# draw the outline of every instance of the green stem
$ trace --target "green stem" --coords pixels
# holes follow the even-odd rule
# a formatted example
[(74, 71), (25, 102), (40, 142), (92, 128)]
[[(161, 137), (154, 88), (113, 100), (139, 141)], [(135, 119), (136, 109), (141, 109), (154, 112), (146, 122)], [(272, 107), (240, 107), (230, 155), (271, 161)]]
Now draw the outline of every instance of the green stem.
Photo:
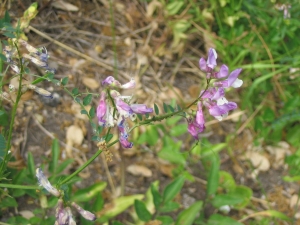
[[(62, 185), (68, 182), (69, 181), (78, 174), (84, 169), (92, 162), (102, 153), (102, 149), (99, 149), (89, 160), (80, 167), (73, 173), (60, 182), (59, 186), (60, 185)], [(113, 145), (119, 141), (117, 140), (116, 140), (111, 143), (107, 145), (107, 148)]]
[(202, 94), (189, 105), (183, 109), (182, 109), (178, 111), (169, 113), (159, 116), (154, 116), (153, 118), (149, 119), (147, 119), (141, 122), (134, 126), (131, 130), (132, 130), (136, 127), (143, 125), (148, 124), (152, 122), (161, 121), (165, 119), (180, 113), (183, 112), (188, 109), (193, 105), (197, 103), (201, 98), (207, 90), (209, 86), (211, 79), (208, 79), (207, 82), (205, 89)]
[(1, 163), (0, 173), (3, 172), (4, 166), (6, 163), (8, 159), (8, 153), (11, 147), (11, 142), (14, 124), (15, 119), (17, 111), (18, 104), (21, 98), (22, 94), (21, 90), (22, 86), (22, 81), (23, 77), (24, 69), (20, 52), (16, 43), (14, 43), (15, 46), (17, 50), (19, 58), (20, 70), (19, 79), (19, 83), (16, 100), (14, 104), (13, 109), (11, 114), (11, 118), (9, 130), (8, 134), (6, 147), (5, 151), (5, 155), (2, 164)]
[(32, 186), (20, 185), (8, 184), (2, 183), (1, 185), (0, 183), (0, 187), (4, 188), (19, 189), (34, 190), (38, 189), (38, 186)]

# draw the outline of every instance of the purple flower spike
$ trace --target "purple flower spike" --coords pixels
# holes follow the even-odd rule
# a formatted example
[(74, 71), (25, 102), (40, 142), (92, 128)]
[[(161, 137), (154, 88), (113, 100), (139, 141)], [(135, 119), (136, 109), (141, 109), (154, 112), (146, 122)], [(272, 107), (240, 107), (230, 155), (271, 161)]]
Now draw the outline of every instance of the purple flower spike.
[(152, 108), (148, 108), (145, 104), (133, 104), (130, 106), (133, 112), (136, 113), (141, 114), (152, 113), (153, 111), (153, 109)]
[(99, 125), (102, 126), (104, 126), (106, 122), (106, 120), (104, 118), (107, 110), (106, 97), (106, 93), (103, 91), (101, 94), (101, 95), (100, 99), (99, 104), (96, 111), (97, 116)]

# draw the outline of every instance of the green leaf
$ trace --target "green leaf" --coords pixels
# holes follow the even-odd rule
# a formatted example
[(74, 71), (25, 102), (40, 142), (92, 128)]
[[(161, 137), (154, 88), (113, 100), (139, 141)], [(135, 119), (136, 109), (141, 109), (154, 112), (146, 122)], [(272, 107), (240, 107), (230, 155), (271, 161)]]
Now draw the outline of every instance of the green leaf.
[(251, 191), (253, 190), (248, 187), (241, 185), (237, 186), (236, 187), (232, 192), (231, 190), (228, 194), (234, 195), (236, 198), (240, 198), (242, 201), (243, 202), (234, 205), (235, 208), (240, 209), (241, 209), (247, 206), (249, 203), (251, 199), (253, 192)]
[(9, 32), (4, 32), (3, 35), (9, 38), (16, 38), (16, 37), (13, 33)]
[(208, 196), (213, 195), (216, 193), (219, 183), (219, 170), (220, 164), (219, 155), (216, 155), (211, 157), (211, 166), (209, 172), (207, 184), (207, 194)]
[(240, 203), (243, 202), (243, 199), (239, 197), (241, 196), (234, 194), (236, 193), (229, 193), (225, 194), (219, 194), (215, 196), (214, 197), (211, 202), (214, 207), (216, 208), (220, 208), (221, 206), (230, 205), (235, 205)]
[(173, 163), (178, 164), (184, 165), (186, 164), (186, 160), (184, 156), (180, 151), (180, 148), (182, 144), (182, 142), (180, 141), (176, 143), (170, 142), (173, 141), (169, 139), (172, 139), (166, 136), (162, 139), (166, 140), (170, 140), (171, 141), (167, 141), (162, 148), (161, 151), (158, 152), (158, 156), (163, 159)]
[(149, 221), (151, 219), (151, 215), (147, 208), (146, 207), (145, 203), (144, 203), (141, 201), (137, 199), (134, 202), (134, 204), (135, 210), (140, 220), (144, 221), (145, 222)]
[(79, 94), (79, 89), (77, 88), (73, 88), (72, 90), (72, 94), (75, 96)]
[(74, 159), (68, 159), (66, 160), (59, 165), (56, 170), (56, 174), (60, 174), (66, 167), (74, 161)]
[(180, 136), (186, 133), (187, 131), (187, 126), (189, 126), (185, 123), (186, 124), (179, 124), (172, 128), (171, 127), (170, 135), (175, 137)]
[[(7, 58), (5, 57), (6, 56), (0, 53), (0, 60), (5, 61), (7, 61)], [(1, 51), (1, 46), (0, 49)]]
[(158, 186), (157, 188), (153, 182), (151, 185), (151, 191), (153, 198), (153, 202), (154, 204), (156, 209), (158, 210), (162, 201), (162, 198), (158, 190)]
[(164, 112), (167, 113), (168, 111), (168, 105), (165, 103), (163, 103)]
[(88, 94), (85, 98), (84, 96), (83, 103), (83, 105), (86, 106), (90, 104), (92, 100), (92, 94)]
[(32, 153), (30, 152), (28, 152), (27, 163), (29, 173), (31, 177), (31, 178), (35, 178), (36, 173), (35, 170), (35, 165)]
[(69, 80), (69, 78), (68, 77), (64, 77), (61, 81), (61, 83), (63, 86), (67, 85), (67, 84)]
[(89, 114), (91, 118), (94, 118), (96, 113), (95, 107), (93, 105), (89, 111)]
[(175, 1), (173, 2), (169, 2), (171, 3), (167, 4), (166, 9), (168, 13), (168, 15), (173, 15), (177, 14), (184, 4), (184, 1)]
[(225, 171), (219, 171), (219, 186), (225, 189), (227, 192), (232, 191), (236, 188), (236, 184), (234, 179), (231, 174)]
[(218, 144), (210, 145), (207, 147), (202, 149), (201, 153), (201, 157), (204, 158), (209, 157), (213, 155), (215, 156), (219, 152), (224, 149), (227, 145), (226, 143), (220, 143)]
[(140, 135), (137, 141), (138, 144), (149, 144), (150, 146), (154, 146), (157, 142), (159, 138), (159, 133), (158, 135), (157, 127), (155, 126), (148, 126), (146, 132)]
[(170, 201), (166, 203), (162, 206), (161, 205), (160, 212), (165, 213), (171, 212), (176, 210), (180, 208), (180, 204), (176, 202)]
[(174, 117), (169, 117), (171, 118), (166, 119), (166, 124), (170, 126), (173, 125), (174, 125), (179, 122), (180, 119), (181, 121), (182, 117), (178, 116), (172, 116)]
[(207, 223), (207, 225), (243, 225), (243, 224), (229, 217), (223, 216), (219, 214), (214, 214), (212, 215), (211, 215)]
[(2, 162), (5, 155), (6, 143), (6, 141), (3, 135), (1, 133), (0, 135), (0, 162)]
[(124, 225), (124, 224), (118, 221), (114, 221), (113, 220), (112, 225)]
[(158, 216), (156, 219), (162, 222), (162, 225), (173, 225), (173, 221), (172, 217), (168, 216)]
[(170, 105), (168, 105), (169, 108), (171, 112), (175, 112), (175, 109)]
[(86, 202), (92, 199), (100, 192), (104, 190), (107, 185), (107, 183), (105, 182), (100, 182), (96, 183), (87, 188), (81, 189), (76, 192), (75, 193), (72, 197), (72, 201), (77, 202)]
[(0, 202), (0, 206), (1, 208), (12, 207), (17, 207), (18, 205), (18, 204), (14, 198), (10, 197), (4, 197), (6, 198), (2, 198)]
[(5, 11), (5, 14), (3, 20), (4, 22), (9, 23), (11, 22), (10, 16), (8, 11)]
[(45, 75), (34, 80), (31, 84), (33, 84), (34, 85), (44, 81), (47, 80), (48, 76), (49, 78), (49, 73), (45, 74)]
[(89, 115), (88, 114), (87, 110), (83, 109), (81, 110), (81, 114)]
[(49, 171), (54, 174), (56, 174), (56, 170), (58, 166), (58, 162), (60, 153), (60, 148), (58, 139), (54, 139), (52, 142), (52, 155), (51, 160), (49, 166)]
[(195, 219), (199, 214), (201, 209), (202, 209), (203, 203), (202, 201), (198, 201), (194, 203), (191, 206), (180, 213), (176, 222), (175, 225), (192, 225)]
[(5, 110), (1, 109), (3, 110), (0, 110), (0, 126), (5, 126), (9, 125), (9, 118), (8, 114)]
[(163, 195), (163, 202), (166, 203), (174, 199), (174, 198), (180, 191), (184, 183), (185, 179), (183, 176), (180, 176), (174, 180), (169, 184), (168, 184), (164, 190)]
[(154, 105), (154, 110), (157, 116), (158, 114), (159, 116), (159, 109), (157, 105), (155, 103)]
[(93, 205), (93, 210), (95, 211), (99, 211), (103, 208), (104, 204), (104, 200), (101, 193), (99, 193), (96, 195), (96, 199)]
[(9, 218), (6, 222), (9, 224), (25, 225), (26, 225), (30, 224), (28, 223), (28, 219), (25, 218), (21, 216), (16, 216)]
[(82, 100), (78, 97), (76, 97), (74, 98), (75, 102), (80, 103), (81, 101)]
[(114, 217), (119, 214), (123, 212), (129, 207), (135, 203), (133, 202), (137, 199), (140, 200), (144, 198), (144, 195), (140, 194), (138, 195), (133, 195), (120, 197), (114, 200), (112, 204), (111, 202), (111, 206), (109, 210), (105, 209), (104, 209), (101, 211), (100, 212), (101, 216), (98, 220), (97, 218), (97, 222), (103, 223)]
[(106, 135), (105, 140), (107, 143), (113, 138), (113, 134), (110, 133)]

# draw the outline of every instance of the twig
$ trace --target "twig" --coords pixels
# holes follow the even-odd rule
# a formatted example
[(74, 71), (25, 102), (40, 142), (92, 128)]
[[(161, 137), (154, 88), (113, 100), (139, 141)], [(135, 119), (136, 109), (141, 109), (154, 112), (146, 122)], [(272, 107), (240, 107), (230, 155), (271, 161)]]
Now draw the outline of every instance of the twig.
[[(113, 66), (108, 65), (102, 62), (84, 54), (78, 51), (77, 51), (70, 47), (52, 38), (46, 34), (38, 30), (31, 26), (27, 27), (32, 31), (44, 38), (61, 47), (83, 58), (100, 66), (110, 71), (114, 71), (114, 70)], [(131, 79), (130, 76), (125, 73), (121, 71), (119, 71), (117, 72), (129, 80)]]
[(112, 192), (113, 196), (115, 196), (116, 192), (115, 186), (111, 175), (108, 167), (106, 159), (104, 154), (101, 154), (101, 157), (105, 170), (109, 185), (110, 185)]
[[(44, 128), (33, 116), (32, 120), (33, 119), (37, 125), (46, 135), (52, 139), (56, 139), (56, 137), (51, 133)], [(62, 141), (60, 140), (58, 140), (61, 145), (65, 147), (69, 147), (73, 149), (72, 150), (79, 152), (81, 152), (80, 150), (71, 146), (69, 146)]]

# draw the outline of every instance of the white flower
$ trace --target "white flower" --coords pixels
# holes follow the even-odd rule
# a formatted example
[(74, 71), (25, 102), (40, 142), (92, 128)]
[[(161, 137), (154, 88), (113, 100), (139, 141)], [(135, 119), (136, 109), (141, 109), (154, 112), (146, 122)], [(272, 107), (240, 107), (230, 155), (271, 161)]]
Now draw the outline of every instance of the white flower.
[(48, 192), (57, 197), (59, 197), (60, 196), (60, 192), (55, 188), (51, 185), (49, 181), (43, 173), (41, 169), (39, 168), (37, 168), (36, 172), (36, 176), (38, 180), (40, 186), (41, 186), (47, 190)]

